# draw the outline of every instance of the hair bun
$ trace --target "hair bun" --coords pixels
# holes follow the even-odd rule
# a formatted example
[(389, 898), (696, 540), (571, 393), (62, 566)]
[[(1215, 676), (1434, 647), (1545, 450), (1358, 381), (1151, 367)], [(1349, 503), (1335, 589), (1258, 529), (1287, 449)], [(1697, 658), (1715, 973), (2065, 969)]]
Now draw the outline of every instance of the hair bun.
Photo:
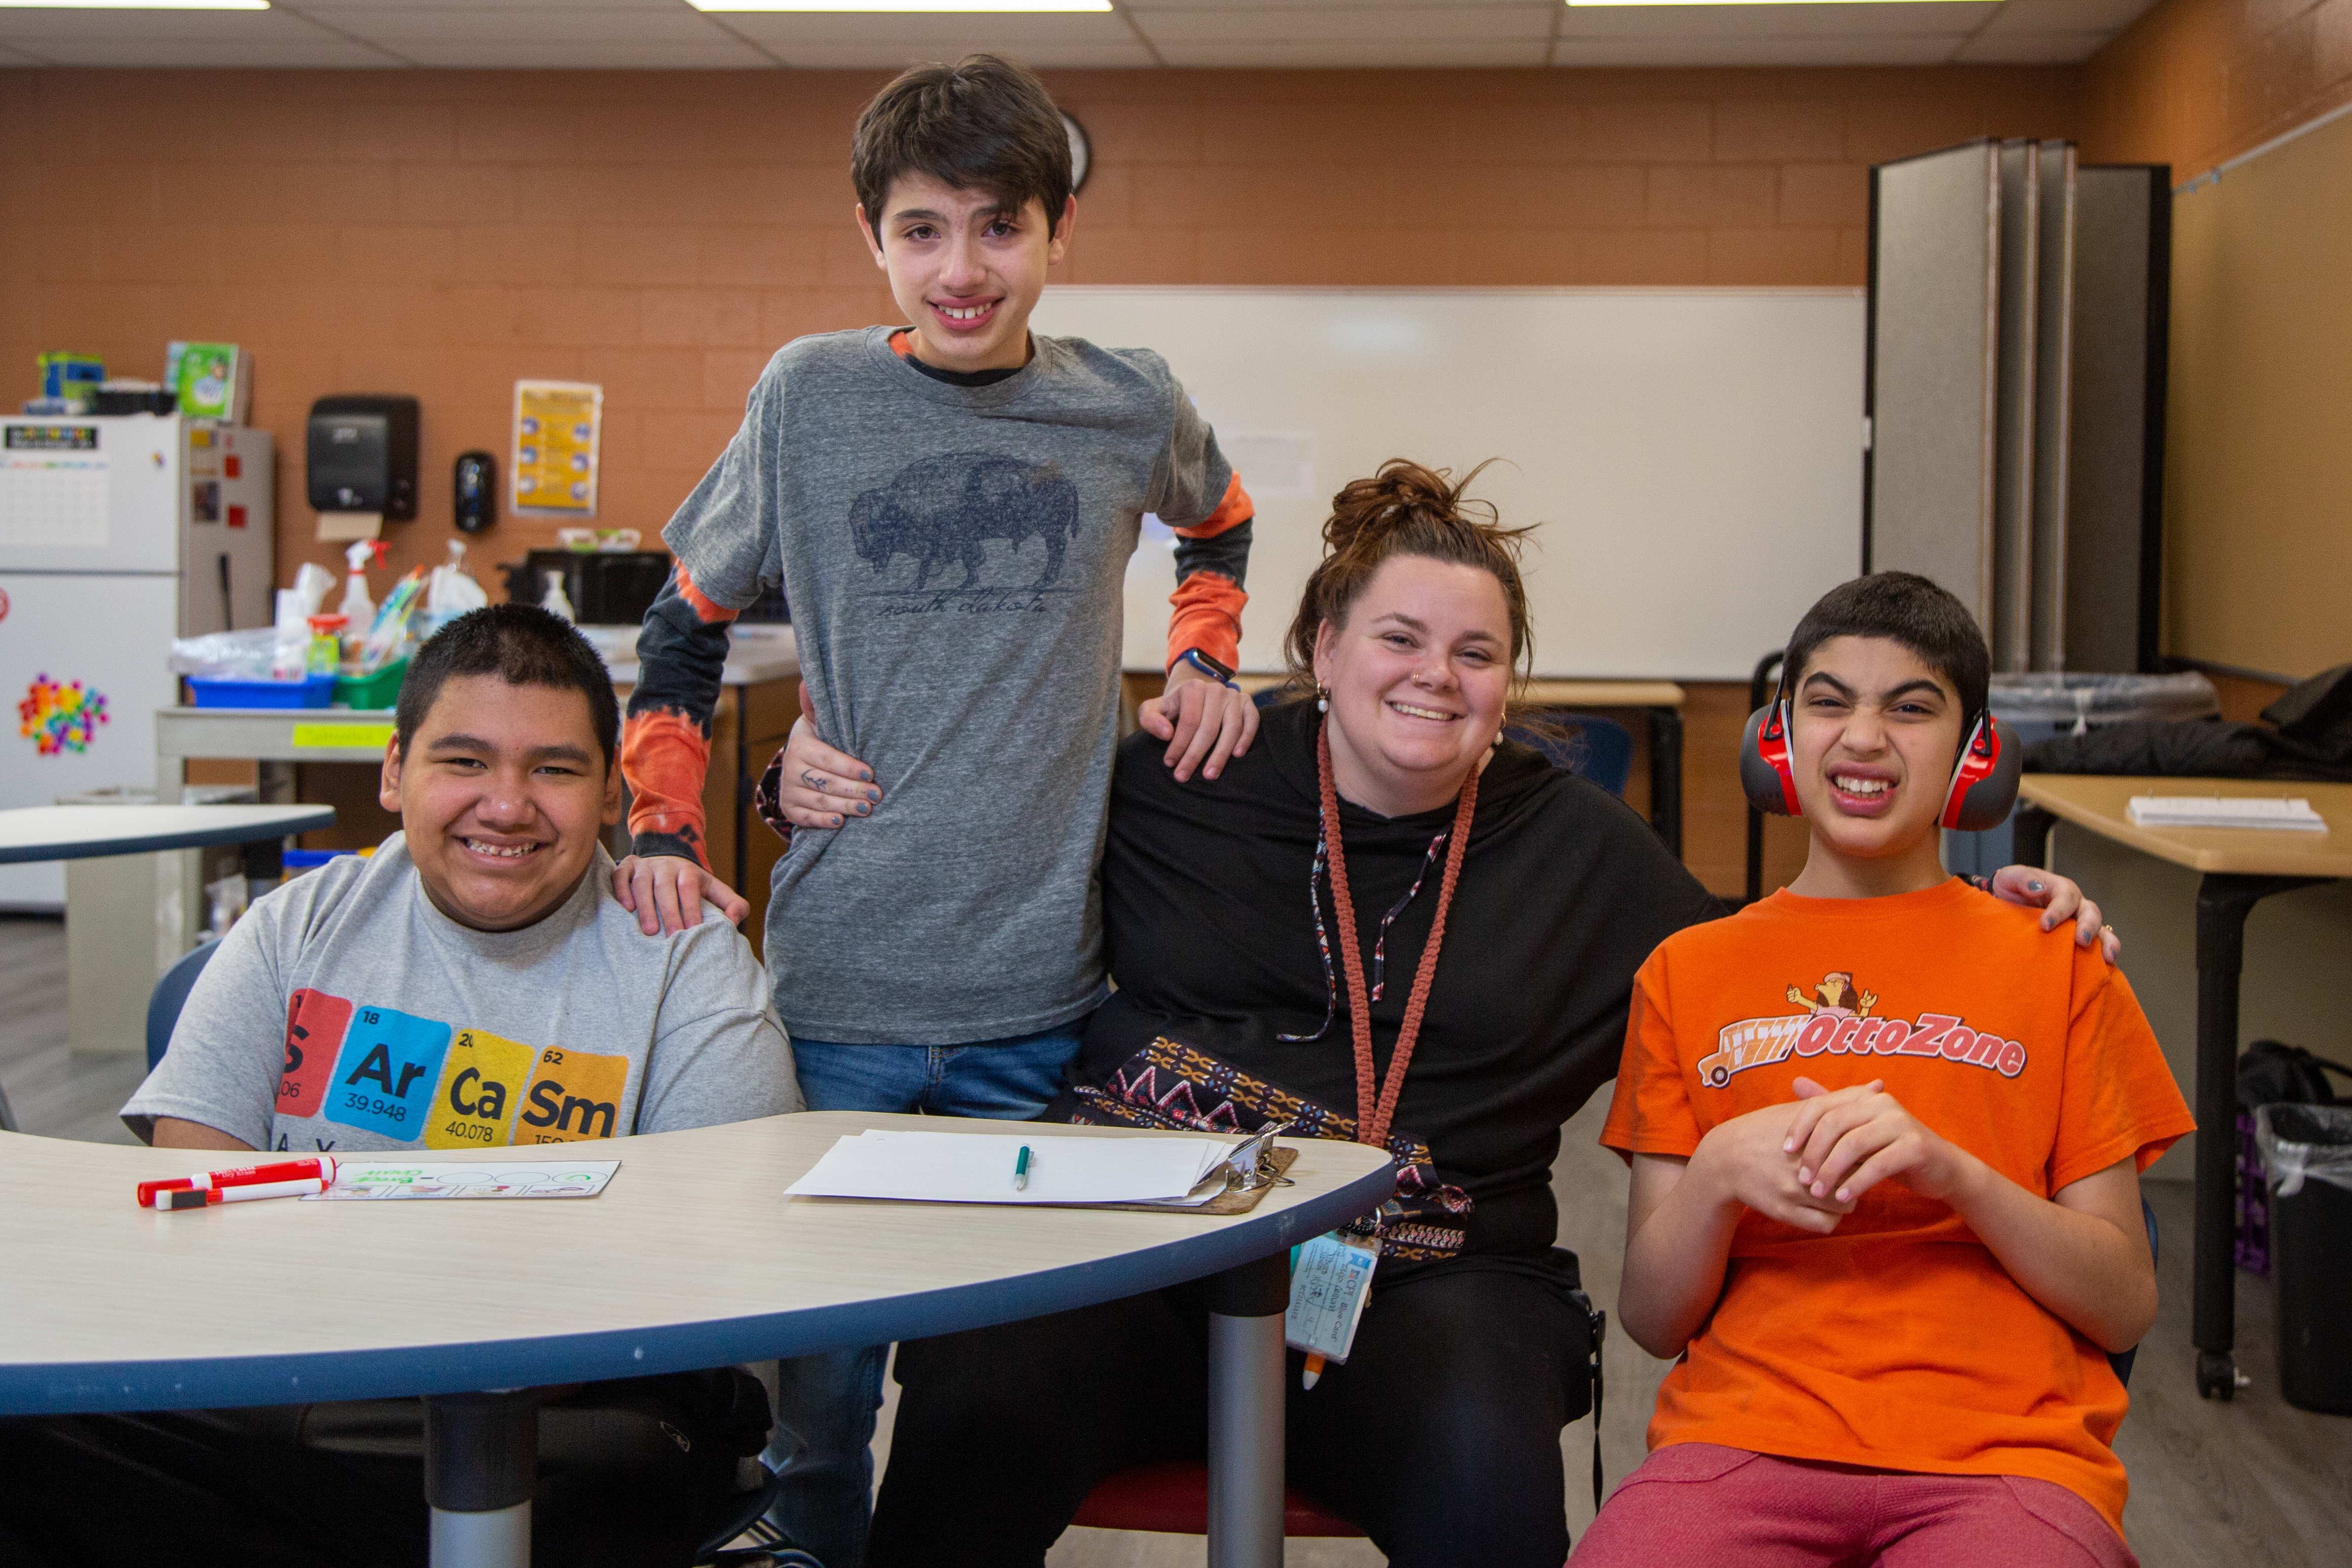
[(1462, 523), (1461, 493), (1475, 472), (1458, 485), (1450, 483), (1450, 472), (1433, 469), (1405, 458), (1391, 458), (1373, 476), (1352, 479), (1335, 495), (1324, 529), (1325, 544), (1335, 552), (1349, 551), (1415, 521), (1446, 523)]

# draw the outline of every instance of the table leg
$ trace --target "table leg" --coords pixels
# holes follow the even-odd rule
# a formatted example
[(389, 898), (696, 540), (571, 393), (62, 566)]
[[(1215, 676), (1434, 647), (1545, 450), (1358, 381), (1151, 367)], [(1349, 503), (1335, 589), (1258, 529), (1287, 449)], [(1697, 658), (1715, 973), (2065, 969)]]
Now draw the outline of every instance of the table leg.
[(429, 1568), (530, 1568), (539, 1396), (535, 1390), (498, 1391), (425, 1396), (425, 1490), (430, 1509)]
[(2195, 1112), (2199, 1131), (2194, 1173), (2192, 1342), (2197, 1352), (2197, 1386), (2201, 1396), (2229, 1401), (2237, 1384), (2234, 1359), (2233, 1193), (2241, 984), (2244, 922), (2254, 905), (2265, 897), (2326, 879), (2214, 873), (2202, 878), (2196, 904), (2196, 955), (2198, 973)]
[(1207, 1518), (1207, 1568), (1277, 1568), (1282, 1562), (1285, 1479), (1285, 1321), (1289, 1292), (1287, 1255), (1277, 1253), (1214, 1277), (1209, 1282), (1209, 1443)]
[(1652, 825), (1672, 853), (1679, 859), (1683, 849), (1682, 809), (1683, 804), (1682, 772), (1684, 727), (1679, 710), (1670, 707), (1654, 707), (1647, 710), (1651, 755)]

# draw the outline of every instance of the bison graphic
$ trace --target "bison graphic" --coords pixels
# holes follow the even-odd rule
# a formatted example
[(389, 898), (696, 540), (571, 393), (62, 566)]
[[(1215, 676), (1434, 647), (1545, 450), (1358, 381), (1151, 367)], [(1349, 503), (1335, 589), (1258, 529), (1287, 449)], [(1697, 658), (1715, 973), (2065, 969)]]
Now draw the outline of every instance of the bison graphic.
[(978, 587), (988, 540), (1003, 540), (1016, 552), (1032, 537), (1044, 541), (1046, 565), (1034, 586), (1042, 588), (1058, 579), (1068, 544), (1076, 533), (1078, 503), (1076, 487), (1055, 464), (1030, 465), (1008, 457), (965, 453), (929, 458), (906, 467), (887, 485), (858, 495), (849, 512), (854, 550), (880, 574), (887, 574), (895, 556), (908, 556), (918, 563), (917, 590), (953, 561), (963, 563), (965, 587)]

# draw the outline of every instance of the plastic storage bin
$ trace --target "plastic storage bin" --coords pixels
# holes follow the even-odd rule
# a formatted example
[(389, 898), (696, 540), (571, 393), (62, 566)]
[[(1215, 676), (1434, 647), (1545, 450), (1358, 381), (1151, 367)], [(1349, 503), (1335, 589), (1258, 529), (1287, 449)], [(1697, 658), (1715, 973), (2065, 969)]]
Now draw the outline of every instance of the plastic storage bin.
[(404, 657), (363, 678), (337, 678), (333, 687), (333, 700), (355, 710), (373, 710), (389, 709), (394, 705), (409, 660)]
[[(1990, 682), (1989, 702), (1992, 711), (2027, 744), (2063, 734), (2077, 734), (2125, 721), (2195, 721), (2218, 715), (2218, 697), (2210, 680), (2200, 673), (2168, 675), (2043, 674), (1996, 675)], [(2015, 860), (2012, 824), (2007, 822), (1975, 834), (1945, 833), (1944, 852), (1947, 868), (1958, 875), (1988, 875)]]
[(335, 676), (310, 675), (298, 681), (287, 681), (191, 676), (187, 678), (194, 706), (202, 708), (279, 709), (324, 709), (331, 703), (337, 683)]
[(2255, 1127), (2270, 1197), (2271, 1261), (2276, 1298), (2278, 1353), (2282, 1396), (2298, 1408), (2352, 1415), (2352, 1106), (2276, 1104), (2257, 1108)]

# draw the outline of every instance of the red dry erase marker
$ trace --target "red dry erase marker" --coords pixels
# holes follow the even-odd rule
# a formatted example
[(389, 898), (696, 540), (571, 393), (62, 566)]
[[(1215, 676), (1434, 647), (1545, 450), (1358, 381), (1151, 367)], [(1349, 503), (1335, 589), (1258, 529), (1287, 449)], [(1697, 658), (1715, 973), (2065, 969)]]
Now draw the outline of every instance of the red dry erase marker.
[(337, 1166), (332, 1155), (322, 1155), (195, 1173), (190, 1177), (142, 1182), (137, 1184), (137, 1198), (141, 1206), (162, 1206), (154, 1204), (155, 1194), (174, 1191), (202, 1191), (312, 1179), (331, 1185)]
[(291, 1181), (242, 1184), (207, 1189), (179, 1188), (161, 1190), (153, 1195), (152, 1207), (166, 1211), (272, 1198), (305, 1196), (324, 1191), (328, 1183), (315, 1177)]

